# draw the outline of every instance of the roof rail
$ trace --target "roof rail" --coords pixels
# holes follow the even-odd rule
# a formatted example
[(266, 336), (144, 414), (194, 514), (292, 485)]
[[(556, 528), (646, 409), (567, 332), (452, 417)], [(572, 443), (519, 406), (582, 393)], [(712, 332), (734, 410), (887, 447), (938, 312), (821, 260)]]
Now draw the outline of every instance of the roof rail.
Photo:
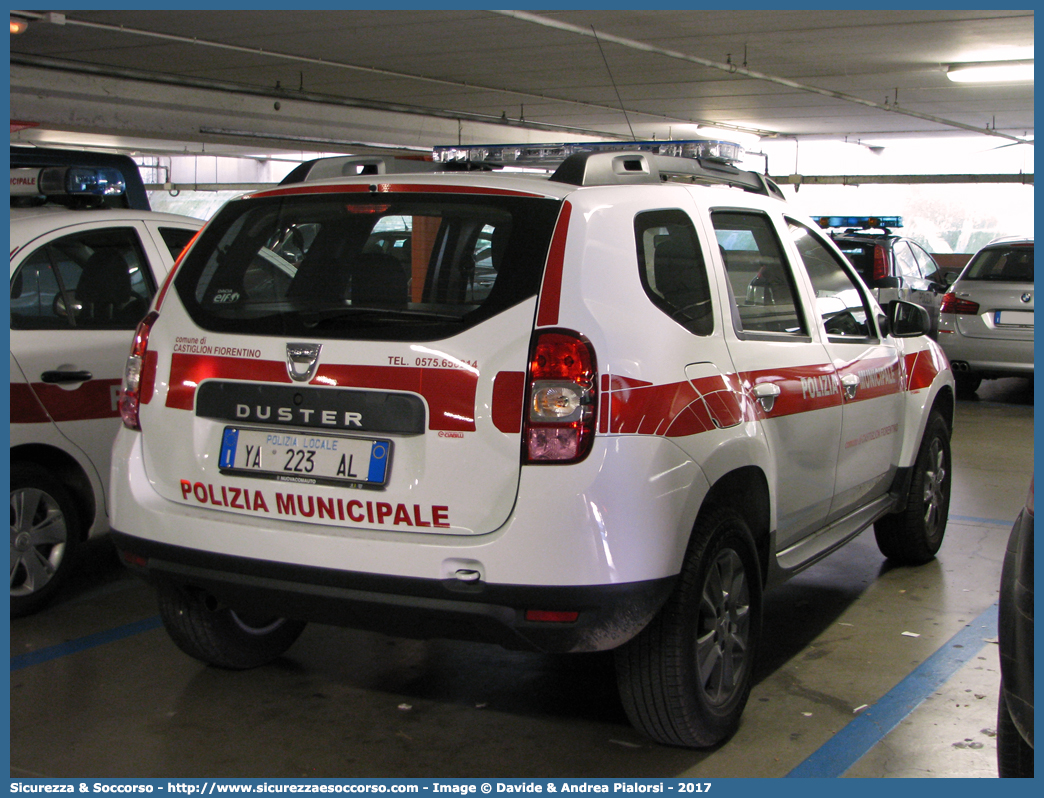
[(442, 171), (443, 167), (424, 158), (380, 155), (365, 155), (361, 156), (336, 156), (313, 159), (296, 166), (279, 184), (285, 185), (316, 180), (349, 176)]
[(624, 184), (655, 184), (668, 180), (679, 180), (688, 182), (727, 185), (778, 199), (785, 199), (781, 189), (770, 179), (752, 171), (741, 170), (731, 165), (713, 160), (657, 155), (637, 151), (633, 152), (582, 152), (568, 156), (550, 177), (552, 181), (581, 186), (594, 186)]

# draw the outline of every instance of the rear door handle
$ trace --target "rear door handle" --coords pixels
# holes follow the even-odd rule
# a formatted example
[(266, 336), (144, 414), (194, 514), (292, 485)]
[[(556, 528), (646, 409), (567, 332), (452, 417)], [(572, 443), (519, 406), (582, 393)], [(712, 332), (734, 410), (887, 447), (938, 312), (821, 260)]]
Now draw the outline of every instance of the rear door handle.
[(42, 372), (41, 381), (48, 384), (66, 384), (90, 381), (93, 376), (91, 372), (86, 370), (78, 371), (64, 371), (55, 370)]

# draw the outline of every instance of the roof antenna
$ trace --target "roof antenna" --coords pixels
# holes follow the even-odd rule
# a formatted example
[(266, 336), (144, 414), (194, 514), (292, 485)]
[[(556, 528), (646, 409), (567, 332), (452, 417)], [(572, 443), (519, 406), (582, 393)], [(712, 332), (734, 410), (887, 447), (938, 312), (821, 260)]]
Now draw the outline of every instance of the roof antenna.
[(626, 121), (633, 140), (638, 141), (632, 127), (626, 110), (612, 74), (611, 69), (606, 58), (596, 30), (592, 24), (591, 29), (606, 68)]

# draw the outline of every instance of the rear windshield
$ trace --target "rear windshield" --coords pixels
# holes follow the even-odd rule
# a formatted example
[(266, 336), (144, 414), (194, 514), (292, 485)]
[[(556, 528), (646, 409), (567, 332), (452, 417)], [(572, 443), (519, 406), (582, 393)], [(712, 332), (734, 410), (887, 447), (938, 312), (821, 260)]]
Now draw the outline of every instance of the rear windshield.
[(982, 280), (1032, 283), (1034, 279), (1033, 270), (1033, 246), (1013, 247), (995, 247), (980, 251), (968, 267), (960, 280)]
[(873, 281), (874, 251), (875, 245), (871, 243), (862, 244), (843, 240), (834, 240), (836, 245), (858, 272), (865, 282), (869, 283)]
[(378, 195), (334, 194), (247, 199), (230, 202), (206, 229), (177, 274), (174, 286), (194, 321), (206, 330), (264, 335), (397, 340), (430, 340), (450, 336), (537, 294), (560, 200), (492, 195), (391, 193)]

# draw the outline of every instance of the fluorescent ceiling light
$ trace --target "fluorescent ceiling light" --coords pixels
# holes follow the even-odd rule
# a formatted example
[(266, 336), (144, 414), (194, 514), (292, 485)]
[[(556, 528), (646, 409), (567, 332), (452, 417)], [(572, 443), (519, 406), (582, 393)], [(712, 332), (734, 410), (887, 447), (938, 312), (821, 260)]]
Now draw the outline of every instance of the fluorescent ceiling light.
[(984, 62), (957, 64), (950, 65), (947, 70), (947, 76), (951, 81), (960, 82), (1007, 82), (1034, 81), (1034, 62), (1030, 60), (1015, 61)]

